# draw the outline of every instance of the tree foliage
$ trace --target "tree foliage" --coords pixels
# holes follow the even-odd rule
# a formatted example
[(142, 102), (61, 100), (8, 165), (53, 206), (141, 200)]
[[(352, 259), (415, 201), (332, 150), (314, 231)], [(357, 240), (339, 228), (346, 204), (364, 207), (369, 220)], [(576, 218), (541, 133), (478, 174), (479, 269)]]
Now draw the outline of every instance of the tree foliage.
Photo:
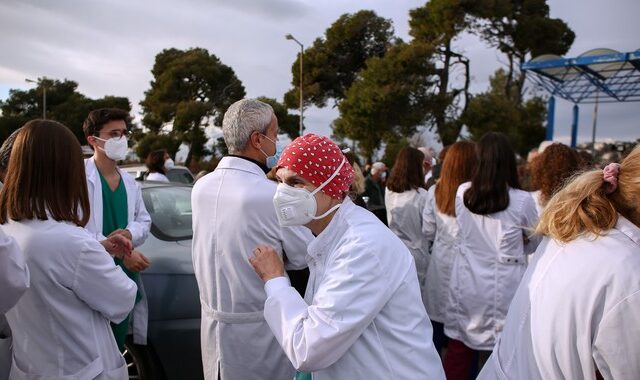
[(186, 166), (194, 157), (197, 161), (206, 154), (204, 146), (207, 140), (203, 128), (212, 122), (220, 126), (225, 111), (231, 104), (245, 96), (245, 89), (231, 67), (223, 64), (216, 56), (201, 48), (182, 50), (172, 48), (164, 50), (157, 55), (152, 71), (153, 78), (150, 89), (145, 92), (145, 98), (140, 102), (144, 113), (143, 124), (154, 132), (158, 132), (164, 123), (173, 122), (173, 130), (180, 139), (190, 145)]
[(279, 102), (275, 99), (266, 97), (258, 97), (257, 100), (259, 100), (270, 105), (273, 109), (276, 117), (278, 121), (278, 125), (281, 132), (286, 133), (292, 140), (299, 136), (300, 124), (300, 116), (289, 113), (285, 105)]
[[(312, 45), (303, 52), (303, 90), (304, 102), (313, 104), (319, 107), (324, 107), (331, 98), (338, 104), (345, 96), (346, 92), (357, 78), (359, 72), (367, 66), (367, 59), (374, 57), (382, 57), (390, 46), (395, 44), (394, 32), (391, 20), (385, 19), (370, 10), (362, 10), (353, 14), (343, 14), (327, 29), (323, 38), (317, 38)], [(285, 104), (290, 108), (297, 108), (299, 104), (299, 65), (300, 55), (292, 65), (292, 82), (293, 88), (285, 94)]]
[[(472, 98), (463, 119), (470, 133), (473, 140), (477, 140), (485, 133), (491, 131), (502, 132), (509, 136), (514, 148), (524, 158), (530, 150), (540, 144), (546, 134), (543, 126), (546, 116), (546, 105), (544, 100), (538, 96), (520, 103), (506, 95), (507, 72), (500, 68), (491, 78), (489, 91), (478, 95)], [(517, 84), (511, 84), (513, 88)]]
[(47, 119), (56, 120), (69, 128), (83, 145), (87, 143), (82, 128), (82, 124), (90, 111), (99, 108), (119, 108), (131, 112), (131, 107), (127, 97), (106, 96), (98, 99), (91, 99), (77, 91), (78, 83), (68, 80), (40, 79), (37, 88), (26, 90), (11, 89), (8, 99), (0, 104), (1, 113), (0, 120), (0, 138), (3, 142), (11, 133), (22, 126), (29, 120), (42, 117), (42, 107), (43, 85), (46, 89), (46, 113)]
[(144, 162), (149, 153), (155, 150), (166, 149), (171, 156), (175, 158), (175, 156), (181, 144), (180, 140), (171, 134), (158, 134), (151, 132), (152, 133), (147, 133), (137, 141), (135, 148), (136, 153), (141, 161)]
[(508, 60), (508, 68), (505, 85), (506, 96), (518, 100), (522, 99), (525, 77), (525, 73), (520, 70), (521, 65), (533, 57), (543, 54), (552, 54), (563, 55), (569, 50), (575, 38), (575, 34), (563, 20), (550, 17), (547, 0), (478, 0), (473, 10), (475, 18), (474, 30), (488, 43), (506, 55)]
[(382, 142), (396, 141), (402, 136), (412, 135), (419, 125), (423, 124), (430, 115), (430, 105), (433, 98), (434, 78), (435, 67), (431, 61), (433, 50), (429, 45), (414, 43), (412, 44), (402, 44), (391, 48), (383, 58), (371, 58), (367, 64), (367, 68), (360, 73), (359, 77), (347, 91), (345, 99), (339, 104), (340, 116), (334, 123), (334, 133), (339, 137), (358, 141), (361, 154), (370, 159), (374, 152)]
[[(416, 41), (434, 46), (434, 57), (438, 62), (436, 73), (438, 83), (436, 93), (432, 102), (433, 124), (443, 144), (448, 145), (456, 141), (462, 127), (459, 117), (468, 105), (469, 100), (470, 68), (469, 59), (460, 52), (455, 50), (453, 45), (458, 36), (469, 26), (469, 18), (468, 14), (475, 4), (475, 1), (465, 0), (431, 0), (423, 6), (410, 11), (410, 33)], [(462, 83), (454, 83), (453, 78), (462, 77)]]

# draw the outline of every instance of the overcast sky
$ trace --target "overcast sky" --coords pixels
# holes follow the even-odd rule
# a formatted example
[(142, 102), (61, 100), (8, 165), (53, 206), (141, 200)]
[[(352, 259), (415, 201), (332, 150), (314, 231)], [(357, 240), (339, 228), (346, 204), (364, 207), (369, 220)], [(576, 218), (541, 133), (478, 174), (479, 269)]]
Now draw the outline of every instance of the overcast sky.
[[(249, 97), (268, 96), (282, 100), (283, 93), (291, 87), (291, 66), (299, 49), (298, 45), (283, 38), (289, 32), (306, 45), (324, 33), (325, 29), (343, 13), (352, 13), (362, 9), (373, 9), (378, 15), (392, 19), (397, 35), (408, 41), (408, 10), (424, 5), (424, 1), (398, 0), (335, 0), (331, 1), (257, 0), (191, 0), (185, 1), (153, 0), (127, 1), (117, 0), (0, 0), (0, 99), (7, 98), (9, 88), (27, 89), (30, 85), (24, 79), (42, 77), (73, 80), (79, 82), (79, 91), (92, 98), (108, 95), (126, 96), (131, 100), (135, 112), (139, 112), (139, 103), (152, 78), (150, 71), (156, 54), (165, 48), (203, 47), (218, 56), (222, 62), (232, 67), (245, 86)], [(592, 48), (606, 47), (625, 52), (640, 48), (639, 0), (549, 0), (552, 16), (564, 19), (578, 36), (567, 56), (576, 56)], [(608, 138), (630, 140), (640, 138), (639, 103), (601, 105), (598, 120), (598, 140)], [(478, 93), (487, 89), (489, 75), (506, 62), (504, 58), (472, 36), (464, 36), (456, 45), (471, 58), (472, 90)], [(304, 116), (309, 131), (328, 135), (330, 122), (338, 115), (334, 109), (309, 109)], [(565, 141), (570, 133), (571, 104), (558, 98), (556, 106), (556, 138)], [(583, 105), (581, 109), (579, 141), (591, 140), (593, 105)]]

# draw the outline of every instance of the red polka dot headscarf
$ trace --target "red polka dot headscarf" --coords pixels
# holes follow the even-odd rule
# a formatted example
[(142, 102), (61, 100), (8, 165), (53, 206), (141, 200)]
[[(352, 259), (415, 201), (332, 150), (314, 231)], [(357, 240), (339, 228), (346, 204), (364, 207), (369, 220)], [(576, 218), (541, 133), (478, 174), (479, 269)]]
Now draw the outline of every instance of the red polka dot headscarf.
[(339, 172), (321, 191), (333, 198), (342, 199), (344, 195), (349, 189), (354, 179), (354, 173), (353, 169), (340, 149), (333, 141), (326, 137), (313, 134), (307, 134), (297, 138), (285, 148), (277, 164), (278, 169), (283, 167), (295, 172), (315, 186), (318, 187), (332, 176), (342, 163), (342, 166)]

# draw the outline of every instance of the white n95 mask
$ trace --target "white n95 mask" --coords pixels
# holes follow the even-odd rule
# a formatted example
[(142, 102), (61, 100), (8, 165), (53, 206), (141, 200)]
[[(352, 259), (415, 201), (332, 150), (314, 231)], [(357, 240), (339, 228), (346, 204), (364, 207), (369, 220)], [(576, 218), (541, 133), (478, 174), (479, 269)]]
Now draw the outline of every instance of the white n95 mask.
[(334, 173), (324, 182), (311, 193), (308, 189), (293, 187), (283, 183), (278, 184), (273, 200), (279, 224), (284, 227), (305, 225), (313, 220), (322, 219), (340, 207), (342, 203), (335, 205), (320, 216), (316, 216), (317, 208), (317, 203), (314, 195), (319, 192), (339, 174), (340, 170), (346, 161), (346, 157), (343, 160)]
[(170, 170), (173, 168), (174, 168), (175, 164), (173, 160), (170, 158), (166, 160), (165, 159), (164, 165), (165, 169)]
[(117, 137), (106, 140), (96, 137), (94, 137), (98, 140), (105, 142), (104, 148), (99, 148), (103, 150), (107, 156), (109, 158), (115, 161), (125, 160), (128, 150), (128, 139), (124, 136), (120, 136), (122, 137)]

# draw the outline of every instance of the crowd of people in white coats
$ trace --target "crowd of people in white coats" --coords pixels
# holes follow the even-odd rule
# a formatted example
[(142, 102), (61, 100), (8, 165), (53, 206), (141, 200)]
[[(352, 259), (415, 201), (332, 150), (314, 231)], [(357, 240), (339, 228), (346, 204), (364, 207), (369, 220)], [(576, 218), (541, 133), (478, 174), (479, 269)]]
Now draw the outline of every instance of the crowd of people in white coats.
[[(284, 147), (278, 140), (278, 121), (270, 105), (247, 98), (235, 103), (225, 112), (222, 129), (229, 152), (213, 172), (198, 180), (192, 191), (193, 229), (193, 263), (201, 301), (201, 347), (205, 379), (220, 379), (484, 379), (640, 379), (640, 146), (619, 162), (599, 168), (585, 166), (577, 152), (561, 144), (550, 145), (530, 163), (527, 181), (535, 191), (525, 191), (508, 136), (489, 132), (477, 142), (460, 141), (448, 147), (437, 164), (427, 149), (402, 148), (387, 178), (385, 164), (375, 163), (363, 173), (353, 154), (346, 153), (327, 137), (307, 133)], [(144, 288), (137, 273), (151, 264), (136, 248), (146, 239), (151, 221), (141, 199), (140, 187), (116, 165), (126, 152), (128, 115), (119, 110), (93, 110), (83, 127), (95, 156), (84, 161), (78, 141), (65, 125), (40, 119), (26, 123), (0, 149), (0, 290), (0, 379), (127, 379), (127, 369), (120, 352), (126, 336), (133, 331), (136, 343), (145, 344), (145, 320), (131, 310), (144, 307)], [(306, 268), (310, 274), (300, 290), (286, 272)], [(156, 167), (170, 160), (164, 152), (159, 152)]]

